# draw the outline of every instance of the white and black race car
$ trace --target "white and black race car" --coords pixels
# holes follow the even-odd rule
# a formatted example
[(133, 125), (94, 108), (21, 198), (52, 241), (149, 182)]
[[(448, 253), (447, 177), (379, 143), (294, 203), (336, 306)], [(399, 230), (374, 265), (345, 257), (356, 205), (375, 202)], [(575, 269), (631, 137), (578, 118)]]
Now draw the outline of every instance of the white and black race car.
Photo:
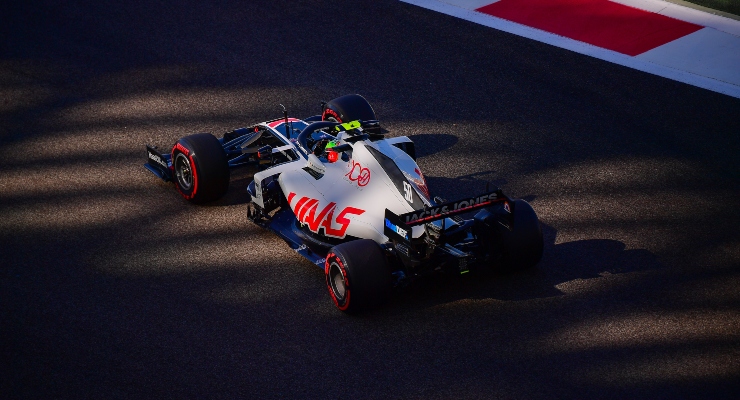
[[(509, 199), (499, 189), (451, 202), (431, 197), (425, 178), (415, 161), (414, 143), (406, 136), (386, 138), (372, 108), (362, 96), (353, 93), (322, 104), (322, 114), (303, 119), (289, 118), (285, 110), (283, 117), (227, 132), (219, 139), (206, 132), (180, 138), (167, 155), (147, 145), (148, 161), (144, 166), (164, 181), (172, 181), (185, 199), (197, 204), (217, 200), (227, 192), (231, 168), (255, 164), (258, 169), (247, 189), (249, 197), (248, 219), (276, 233), (301, 255), (324, 270), (330, 295), (338, 309), (350, 313), (374, 307), (388, 299), (394, 288), (402, 288), (418, 277), (439, 270), (463, 275), (477, 266), (509, 271), (533, 267), (539, 262), (543, 251), (542, 231), (536, 213), (526, 201)], [(461, 214), (474, 215), (471, 219), (462, 219)]]

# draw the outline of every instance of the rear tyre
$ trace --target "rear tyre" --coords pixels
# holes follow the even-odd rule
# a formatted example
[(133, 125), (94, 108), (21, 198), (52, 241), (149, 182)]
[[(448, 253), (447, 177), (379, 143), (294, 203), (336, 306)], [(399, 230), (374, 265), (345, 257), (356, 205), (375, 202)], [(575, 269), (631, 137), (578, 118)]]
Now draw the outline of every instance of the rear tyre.
[(178, 190), (185, 199), (196, 204), (200, 204), (216, 200), (222, 197), (228, 189), (230, 174), (227, 156), (220, 142), (213, 135), (206, 133), (200, 133), (181, 138), (174, 146), (172, 152), (172, 164), (174, 171), (173, 177)]
[(332, 100), (325, 104), (322, 114), (322, 120), (338, 122), (342, 123), (357, 120), (369, 121), (377, 119), (373, 109), (365, 98), (358, 94), (350, 94)]
[(540, 226), (540, 222), (533, 208), (524, 200), (518, 199), (514, 201), (514, 226), (509, 230), (498, 224), (499, 233), (499, 237), (501, 241), (503, 253), (501, 260), (501, 270), (506, 271), (514, 271), (534, 268), (542, 257), (542, 252), (544, 248), (544, 241), (542, 238), (542, 229)]
[(390, 298), (392, 287), (392, 277), (389, 264), (381, 248), (375, 241), (368, 239), (360, 239), (354, 241), (343, 243), (333, 247), (327, 256), (325, 264), (325, 272), (326, 282), (331, 298), (338, 309), (351, 314), (376, 307), (384, 303)]
[(525, 200), (517, 199), (512, 206), (513, 218), (507, 220), (512, 224), (511, 230), (499, 223), (492, 224), (491, 248), (498, 248), (501, 256), (496, 265), (496, 269), (502, 272), (511, 272), (533, 268), (542, 258), (544, 243), (541, 227), (537, 215), (531, 206)]

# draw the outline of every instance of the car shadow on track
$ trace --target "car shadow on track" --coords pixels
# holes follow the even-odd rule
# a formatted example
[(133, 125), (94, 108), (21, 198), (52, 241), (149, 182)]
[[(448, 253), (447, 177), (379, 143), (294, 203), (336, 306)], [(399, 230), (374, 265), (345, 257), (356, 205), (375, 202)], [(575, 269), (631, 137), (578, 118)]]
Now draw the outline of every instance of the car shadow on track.
[(617, 240), (601, 239), (591, 239), (555, 244), (557, 229), (542, 223), (545, 246), (543, 258), (534, 269), (505, 274), (482, 268), (462, 276), (453, 276), (441, 274), (421, 279), (395, 296), (393, 307), (400, 310), (426, 308), (463, 300), (482, 300), (487, 299), (501, 302), (522, 301), (534, 299), (561, 296), (572, 290), (589, 289), (591, 281), (611, 275), (659, 269), (661, 265), (654, 254), (644, 249), (627, 249), (625, 244)]
[[(456, 178), (434, 177), (425, 176), (427, 184), (431, 191), (433, 196), (439, 196), (450, 201), (461, 198), (466, 194), (473, 196), (481, 194), (489, 190), (493, 190), (506, 184), (508, 181), (502, 178), (488, 180), (487, 177), (493, 176), (494, 171), (482, 171), (461, 176)], [(528, 201), (534, 197), (531, 196), (524, 199)]]
[[(507, 274), (498, 273), (490, 269), (483, 268), (464, 276), (450, 276), (442, 274), (422, 279), (400, 293), (396, 298), (400, 307), (423, 308), (466, 299), (489, 299), (501, 301), (518, 301), (559, 296), (567, 292), (589, 286), (589, 280), (610, 275), (657, 269), (661, 267), (655, 255), (645, 249), (627, 249), (623, 242), (607, 239), (587, 239), (555, 244), (558, 230), (554, 227), (541, 222), (545, 242), (544, 257), (535, 269)], [(496, 171), (483, 171), (453, 178), (426, 176), (428, 186), (434, 190), (434, 194), (447, 199), (455, 199), (470, 195), (475, 195), (508, 184), (506, 179), (496, 177)], [(520, 197), (530, 203), (537, 200), (537, 195), (530, 194)], [(472, 212), (464, 218), (472, 218)]]
[(459, 140), (457, 136), (446, 134), (419, 134), (407, 136), (414, 142), (417, 159), (418, 158), (424, 157), (441, 152), (455, 145)]

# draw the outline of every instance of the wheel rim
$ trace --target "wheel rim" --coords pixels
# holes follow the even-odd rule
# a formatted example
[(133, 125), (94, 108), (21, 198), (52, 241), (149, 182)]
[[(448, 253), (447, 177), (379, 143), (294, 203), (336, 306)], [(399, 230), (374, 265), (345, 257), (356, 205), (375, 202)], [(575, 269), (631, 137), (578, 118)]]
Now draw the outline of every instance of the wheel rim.
[(338, 303), (340, 304), (344, 301), (347, 291), (345, 280), (342, 270), (336, 262), (332, 262), (330, 266), (329, 275), (329, 281), (331, 289)]
[(193, 183), (193, 177), (191, 168), (190, 161), (187, 156), (182, 153), (177, 153), (175, 161), (175, 171), (178, 184), (182, 190), (188, 190), (192, 187)]

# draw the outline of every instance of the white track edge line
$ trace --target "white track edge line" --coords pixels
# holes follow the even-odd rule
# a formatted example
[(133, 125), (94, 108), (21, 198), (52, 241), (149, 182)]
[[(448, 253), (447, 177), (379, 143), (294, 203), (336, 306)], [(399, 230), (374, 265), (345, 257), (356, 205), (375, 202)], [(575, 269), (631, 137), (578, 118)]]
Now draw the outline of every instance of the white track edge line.
[[(740, 37), (740, 21), (723, 16), (709, 13), (704, 11), (687, 7), (683, 5), (669, 2), (662, 0), (609, 0), (609, 1), (631, 7), (650, 12), (654, 12), (660, 15), (711, 28)], [(660, 11), (653, 11), (659, 7)]]
[(646, 61), (568, 38), (485, 14), (434, 0), (399, 0), (402, 2), (445, 14), (485, 26), (555, 46), (623, 66), (726, 95), (740, 99), (740, 86), (699, 75)]

